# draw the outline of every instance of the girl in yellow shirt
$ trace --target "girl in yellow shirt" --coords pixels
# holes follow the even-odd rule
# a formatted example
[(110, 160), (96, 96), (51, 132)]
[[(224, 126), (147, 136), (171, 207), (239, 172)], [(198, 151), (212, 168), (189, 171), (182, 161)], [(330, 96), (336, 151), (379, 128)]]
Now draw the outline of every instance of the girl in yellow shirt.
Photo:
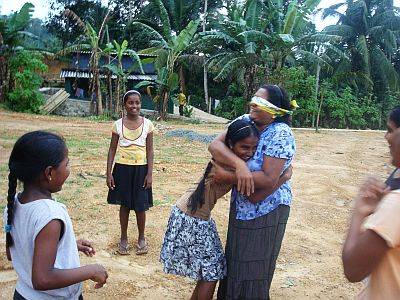
[(120, 210), (119, 214), (121, 229), (121, 234), (117, 252), (122, 255), (129, 254), (127, 231), (129, 216), (131, 210), (135, 210), (139, 235), (136, 247), (136, 255), (144, 254), (148, 252), (148, 248), (146, 242), (144, 233), (145, 229), (146, 211), (153, 206), (152, 191), (152, 183), (153, 161), (154, 154), (153, 149), (153, 134), (154, 126), (150, 120), (140, 116), (141, 102), (141, 95), (138, 91), (130, 90), (123, 97), (123, 105), (127, 114), (115, 122), (113, 126), (111, 139), (107, 162), (107, 184), (109, 191), (107, 200), (109, 204), (116, 204), (120, 205)]

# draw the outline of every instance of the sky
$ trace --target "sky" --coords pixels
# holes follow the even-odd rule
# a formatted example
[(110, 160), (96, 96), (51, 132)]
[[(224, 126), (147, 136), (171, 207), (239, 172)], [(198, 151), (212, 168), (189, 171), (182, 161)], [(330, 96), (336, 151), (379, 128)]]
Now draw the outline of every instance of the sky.
[[(7, 15), (13, 12), (18, 11), (27, 0), (0, 0), (0, 15)], [(29, 0), (35, 7), (33, 17), (43, 19), (47, 17), (49, 10), (49, 4), (47, 0)], [(328, 25), (332, 25), (336, 23), (337, 19), (333, 18), (328, 18), (324, 20), (321, 19), (321, 13), (320, 13), (313, 17), (317, 30), (321, 30)], [(325, 8), (333, 4), (343, 2), (340, 0), (322, 0), (318, 8)], [(394, 0), (394, 5), (400, 8), (400, 0)], [(107, 6), (108, 0), (102, 0), (103, 4)]]

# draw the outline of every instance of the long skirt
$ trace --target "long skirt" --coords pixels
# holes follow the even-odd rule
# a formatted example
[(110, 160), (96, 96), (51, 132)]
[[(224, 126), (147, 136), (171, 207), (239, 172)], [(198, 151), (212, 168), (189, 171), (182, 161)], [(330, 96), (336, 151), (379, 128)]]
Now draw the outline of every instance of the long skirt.
[(227, 240), (225, 253), (227, 262), (227, 277), (220, 281), (218, 292), (218, 299), (269, 299), (269, 291), (275, 269), (277, 259), (280, 249), (290, 211), (290, 207), (285, 205), (279, 205), (276, 209), (265, 215), (252, 220), (236, 220), (236, 206), (234, 202), (231, 205)]

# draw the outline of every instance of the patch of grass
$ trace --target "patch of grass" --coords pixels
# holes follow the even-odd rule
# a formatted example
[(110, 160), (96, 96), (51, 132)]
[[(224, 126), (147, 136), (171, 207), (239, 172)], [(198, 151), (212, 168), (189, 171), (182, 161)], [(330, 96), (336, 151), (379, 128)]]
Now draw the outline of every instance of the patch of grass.
[(6, 163), (2, 164), (0, 164), (0, 172), (8, 172), (9, 171), (8, 164)]
[(93, 186), (93, 182), (86, 180), (85, 182), (84, 180), (83, 186), (87, 188), (92, 187)]

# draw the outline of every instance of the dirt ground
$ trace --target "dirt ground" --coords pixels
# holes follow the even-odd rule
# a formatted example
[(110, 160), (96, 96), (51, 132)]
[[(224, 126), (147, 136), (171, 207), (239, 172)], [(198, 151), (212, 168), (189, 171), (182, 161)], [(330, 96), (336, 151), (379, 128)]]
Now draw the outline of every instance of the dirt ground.
[[(108, 270), (110, 276), (106, 287), (95, 291), (93, 282), (85, 282), (84, 299), (188, 299), (193, 286), (193, 281), (181, 277), (164, 274), (158, 260), (159, 253), (171, 206), (190, 184), (200, 176), (209, 157), (207, 145), (178, 138), (168, 138), (162, 135), (165, 129), (189, 129), (208, 134), (217, 133), (223, 129), (223, 125), (185, 124), (181, 123), (157, 123), (160, 129), (155, 136), (154, 206), (147, 215), (147, 238), (151, 251), (145, 256), (132, 255), (123, 257), (113, 255), (119, 235), (118, 207), (106, 204), (105, 166), (111, 127), (111, 122), (98, 122), (82, 119), (16, 114), (0, 111), (0, 209), (5, 208), (7, 188), (7, 160), (14, 141), (25, 132), (39, 129), (52, 130), (62, 134), (66, 139), (70, 150), (71, 174), (62, 191), (55, 197), (68, 206), (77, 237), (92, 240), (95, 244), (98, 254), (93, 258), (81, 257), (81, 264), (102, 263)], [(298, 148), (293, 177), (294, 197), (291, 213), (271, 290), (272, 299), (353, 299), (360, 287), (346, 282), (341, 268), (340, 254), (352, 201), (361, 180), (370, 173), (385, 179), (391, 169), (387, 147), (383, 132), (326, 131), (318, 134), (305, 130), (294, 130)], [(16, 275), (2, 253), (0, 257), (0, 299), (11, 299), (16, 280)], [(229, 196), (225, 196), (217, 205), (213, 212), (221, 237), (224, 243), (227, 230), (229, 203)], [(138, 237), (133, 213), (129, 228), (131, 244)], [(0, 249), (4, 249), (5, 237), (4, 232), (0, 236)]]

